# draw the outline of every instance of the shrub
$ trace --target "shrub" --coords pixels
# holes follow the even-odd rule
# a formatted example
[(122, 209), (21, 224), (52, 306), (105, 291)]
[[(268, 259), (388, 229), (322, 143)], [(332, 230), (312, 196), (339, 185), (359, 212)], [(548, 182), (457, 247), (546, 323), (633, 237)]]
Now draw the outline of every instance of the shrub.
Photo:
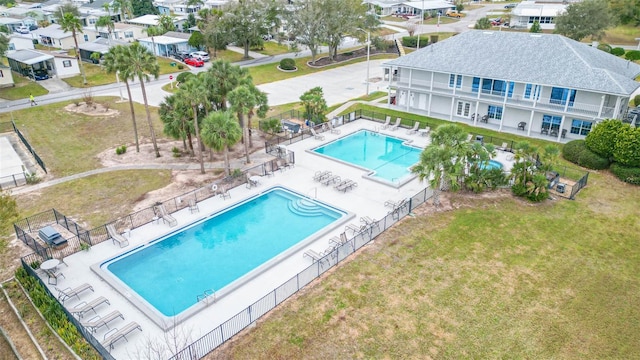
[[(407, 37), (403, 37), (402, 40), (402, 45), (406, 47), (414, 48), (417, 47), (418, 40), (418, 36), (409, 36)], [(428, 45), (429, 43), (429, 37), (427, 36), (420, 36), (420, 47), (424, 47)]]
[(597, 46), (597, 48), (600, 50), (609, 53), (611, 53), (612, 49), (613, 48), (609, 45), (604, 43), (602, 43)]
[[(633, 61), (640, 60), (640, 50), (630, 50), (626, 52), (625, 57), (628, 60)], [(637, 102), (636, 105), (639, 105)]]
[(126, 145), (122, 145), (122, 146), (116, 148), (116, 154), (119, 155), (126, 153), (127, 148)]
[(283, 70), (296, 70), (297, 68), (295, 62), (295, 60), (291, 58), (284, 58), (280, 61), (279, 68)]
[(630, 125), (626, 124), (617, 135), (613, 148), (613, 160), (621, 165), (631, 167), (640, 167), (640, 128), (632, 128)]
[(634, 106), (640, 106), (640, 94), (638, 95), (636, 95), (633, 100), (634, 104)]
[(191, 77), (195, 76), (193, 73), (189, 72), (183, 72), (179, 74), (178, 74), (176, 78), (176, 81), (179, 83), (184, 83)]
[(175, 147), (173, 147), (171, 151), (172, 151), (172, 156), (178, 158), (176, 157), (181, 157), (181, 152), (179, 148)]
[(177, 68), (180, 70), (184, 69), (184, 65), (180, 64), (179, 65), (178, 63)]
[(620, 47), (616, 47), (611, 49), (611, 54), (617, 56), (621, 56), (625, 54), (625, 50), (624, 49)]
[(609, 160), (598, 155), (587, 148), (584, 140), (573, 140), (564, 145), (562, 152), (562, 156), (567, 160), (578, 165), (592, 169), (599, 170), (609, 168)]
[(587, 148), (599, 155), (608, 159), (611, 159), (613, 155), (613, 150), (617, 135), (624, 126), (630, 126), (617, 120), (607, 119), (597, 124), (590, 132), (585, 139)]
[(385, 41), (382, 37), (377, 36), (371, 39), (371, 40), (373, 48), (374, 48), (379, 51), (386, 51), (390, 48), (392, 43), (390, 42)]
[(613, 174), (622, 181), (631, 184), (636, 185), (640, 185), (640, 167), (626, 167), (617, 163), (613, 163), (610, 169)]
[(485, 17), (481, 18), (476, 22), (476, 23), (474, 28), (477, 29), (483, 30), (484, 29), (488, 29), (491, 27), (491, 23), (489, 19)]
[(264, 120), (259, 123), (260, 129), (262, 131), (266, 133), (273, 134), (280, 132), (280, 131), (282, 127), (281, 123), (279, 119), (273, 118), (274, 119)]

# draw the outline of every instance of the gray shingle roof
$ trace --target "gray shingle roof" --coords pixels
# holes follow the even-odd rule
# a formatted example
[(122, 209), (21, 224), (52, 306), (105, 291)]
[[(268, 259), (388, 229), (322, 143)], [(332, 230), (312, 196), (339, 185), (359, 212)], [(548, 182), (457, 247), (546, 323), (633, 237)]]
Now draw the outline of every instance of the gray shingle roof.
[(640, 74), (640, 65), (604, 52), (585, 44), (557, 35), (508, 32), (469, 31), (385, 63), (387, 65), (473, 76), (552, 86), (556, 86), (621, 95), (630, 95), (640, 84), (632, 79)]

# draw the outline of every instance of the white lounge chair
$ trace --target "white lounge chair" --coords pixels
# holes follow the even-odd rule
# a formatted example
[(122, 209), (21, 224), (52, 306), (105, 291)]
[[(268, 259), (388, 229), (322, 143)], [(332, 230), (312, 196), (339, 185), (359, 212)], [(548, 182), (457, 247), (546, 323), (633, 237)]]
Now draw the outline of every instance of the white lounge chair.
[(188, 208), (189, 206), (190, 213), (199, 212), (199, 208), (195, 199), (189, 199), (188, 204)]
[(80, 301), (79, 294), (87, 290), (95, 291), (92, 286), (86, 283), (72, 289), (71, 287), (66, 288), (62, 290), (55, 288), (58, 292), (58, 300), (64, 302), (70, 298), (75, 297)]
[(82, 326), (95, 333), (100, 327), (106, 326), (109, 330), (109, 323), (120, 317), (124, 321), (124, 317), (119, 311), (115, 310), (103, 317), (98, 315), (93, 318), (86, 321), (82, 321), (81, 324)]
[(402, 118), (398, 117), (394, 125), (392, 126), (391, 126), (390, 130), (394, 131), (398, 129), (401, 124), (401, 119)]
[(386, 129), (390, 126), (391, 116), (387, 115), (386, 118), (385, 122), (383, 123), (381, 127), (382, 129)]
[(332, 121), (328, 121), (328, 126), (330, 130), (330, 133), (335, 134), (340, 134), (341, 132), (341, 130), (340, 129), (336, 129), (333, 125)]
[(59, 278), (61, 277), (66, 279), (66, 277), (62, 272), (58, 271), (55, 269), (48, 270), (42, 269), (42, 271), (44, 271), (48, 278), (48, 281), (47, 279), (49, 285), (57, 285)]
[(346, 235), (346, 232), (342, 232), (339, 237), (332, 237), (329, 241), (330, 243), (336, 245), (334, 246), (339, 246), (343, 245), (348, 242), (348, 239)]
[(418, 132), (419, 127), (420, 123), (419, 122), (415, 122), (414, 127), (410, 129), (407, 130), (407, 134), (414, 134)]
[(303, 257), (308, 257), (312, 259), (314, 263), (316, 262), (320, 262), (324, 257), (325, 255), (321, 253), (319, 253), (311, 249), (307, 249), (303, 254)]
[(223, 186), (220, 192), (220, 196), (223, 200), (229, 198), (231, 198), (231, 196), (229, 192), (225, 186)]
[(321, 135), (316, 133), (314, 128), (313, 127), (309, 127), (309, 129), (311, 133), (317, 141), (318, 140), (325, 140), (324, 135)]
[(114, 244), (117, 242), (121, 248), (126, 246), (129, 245), (129, 241), (123, 236), (118, 233), (114, 227), (113, 224), (108, 224), (107, 226), (106, 224), (106, 229)]
[(430, 133), (430, 129), (431, 130), (429, 126), (425, 126), (425, 128), (421, 129), (418, 130), (421, 136), (426, 136)]
[(156, 207), (158, 209), (160, 216), (162, 219), (164, 223), (168, 223), (170, 227), (176, 226), (177, 224), (177, 220), (171, 215), (166, 211), (166, 209), (163, 204), (161, 204)]
[(109, 348), (109, 349), (113, 349), (116, 342), (124, 338), (128, 342), (127, 336), (136, 329), (142, 331), (141, 326), (135, 322), (131, 322), (126, 325), (120, 329), (115, 328), (107, 332), (104, 336), (103, 345)]
[(73, 308), (68, 310), (72, 315), (76, 315), (80, 318), (83, 317), (86, 312), (92, 311), (96, 314), (95, 308), (105, 303), (110, 304), (109, 300), (101, 296), (88, 303), (86, 302), (82, 302), (78, 304)]

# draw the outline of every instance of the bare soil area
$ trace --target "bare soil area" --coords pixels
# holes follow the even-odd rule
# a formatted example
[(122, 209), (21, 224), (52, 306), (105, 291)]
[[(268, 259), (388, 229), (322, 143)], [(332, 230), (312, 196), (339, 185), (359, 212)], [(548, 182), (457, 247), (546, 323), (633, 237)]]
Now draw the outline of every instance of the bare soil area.
[[(317, 59), (315, 63), (308, 62), (308, 65), (315, 67), (321, 67), (335, 64), (353, 59), (362, 57), (366, 57), (367, 53), (367, 48), (365, 47), (360, 49), (339, 53), (333, 60), (328, 57), (324, 57)], [(397, 53), (397, 50), (394, 45), (386, 50), (379, 50), (371, 46), (370, 55), (379, 54), (388, 54)]]
[(69, 112), (76, 113), (80, 113), (84, 115), (91, 116), (105, 116), (109, 117), (118, 115), (119, 111), (115, 109), (109, 108), (107, 104), (92, 102), (88, 104), (85, 102), (81, 102), (76, 105), (74, 103), (67, 105), (64, 109)]

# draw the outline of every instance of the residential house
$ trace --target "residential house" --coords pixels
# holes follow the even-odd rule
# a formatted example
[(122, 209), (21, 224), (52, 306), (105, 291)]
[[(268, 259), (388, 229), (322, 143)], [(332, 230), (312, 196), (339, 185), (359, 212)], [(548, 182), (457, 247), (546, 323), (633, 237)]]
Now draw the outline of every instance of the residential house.
[(100, 61), (95, 59), (91, 56), (95, 53), (99, 53), (101, 57), (109, 51), (112, 46), (121, 45), (129, 45), (129, 43), (120, 40), (101, 38), (99, 38), (91, 42), (87, 42), (79, 45), (80, 54), (81, 60), (98, 64)]
[(449, 9), (455, 9), (455, 3), (442, 0), (410, 1), (382, 0), (365, 0), (364, 3), (371, 7), (378, 7), (380, 11), (379, 16), (387, 16), (397, 14), (408, 14), (414, 16), (419, 16), (423, 11), (426, 13), (433, 11), (437, 11), (443, 14)]
[(639, 65), (559, 35), (510, 32), (468, 31), (383, 64), (389, 77), (389, 87), (393, 90), (389, 99), (390, 108), (487, 128), (560, 141), (571, 139), (583, 139), (597, 122), (607, 118), (622, 119), (631, 95), (640, 85), (635, 79), (640, 73)]
[(555, 29), (555, 19), (566, 12), (567, 4), (559, 3), (538, 3), (534, 1), (523, 1), (514, 8), (512, 9), (510, 19), (510, 26), (517, 28), (530, 28), (537, 20), (540, 25), (541, 29), (550, 30)]
[(0, 88), (3, 88), (10, 87), (14, 86), (14, 82), (12, 72), (10, 68), (3, 64), (0, 64)]
[(9, 43), (7, 52), (10, 52), (18, 50), (29, 49), (34, 49), (33, 38), (31, 34), (21, 34), (15, 33), (10, 35), (9, 36)]
[[(59, 24), (52, 24), (44, 28), (37, 29), (31, 32), (36, 40), (43, 45), (68, 50), (75, 47), (75, 43), (71, 32), (66, 32), (61, 29)], [(78, 43), (89, 41), (88, 34), (78, 33), (76, 35)]]
[(23, 26), (24, 24), (22, 19), (13, 18), (9, 17), (0, 17), (0, 25), (2, 25), (6, 26), (9, 32), (14, 32), (18, 29), (16, 28)]
[[(146, 36), (145, 28), (140, 26), (126, 23), (114, 23), (114, 28), (111, 34), (111, 39), (132, 42), (138, 39)], [(100, 38), (109, 39), (109, 30), (105, 27), (100, 27), (96, 29), (95, 27), (84, 27), (84, 34), (88, 34), (90, 41)]]
[(28, 50), (19, 50), (7, 54), (7, 59), (12, 70), (24, 76), (33, 77), (35, 72), (40, 74), (45, 73), (51, 77), (57, 76), (61, 78), (73, 76), (80, 74), (80, 72), (77, 59), (62, 52), (56, 52)]
[(139, 43), (144, 46), (157, 56), (170, 57), (178, 51), (186, 51), (190, 52), (199, 50), (188, 44), (188, 40), (192, 34), (170, 31), (163, 35), (138, 39)]
[[(149, 15), (144, 15), (139, 17), (127, 20), (128, 23), (138, 25), (147, 28), (153, 26), (157, 26), (159, 23), (159, 15), (151, 15), (147, 14)], [(186, 20), (188, 16), (174, 16), (173, 19), (174, 24), (176, 27), (176, 29), (181, 29), (183, 24)]]

